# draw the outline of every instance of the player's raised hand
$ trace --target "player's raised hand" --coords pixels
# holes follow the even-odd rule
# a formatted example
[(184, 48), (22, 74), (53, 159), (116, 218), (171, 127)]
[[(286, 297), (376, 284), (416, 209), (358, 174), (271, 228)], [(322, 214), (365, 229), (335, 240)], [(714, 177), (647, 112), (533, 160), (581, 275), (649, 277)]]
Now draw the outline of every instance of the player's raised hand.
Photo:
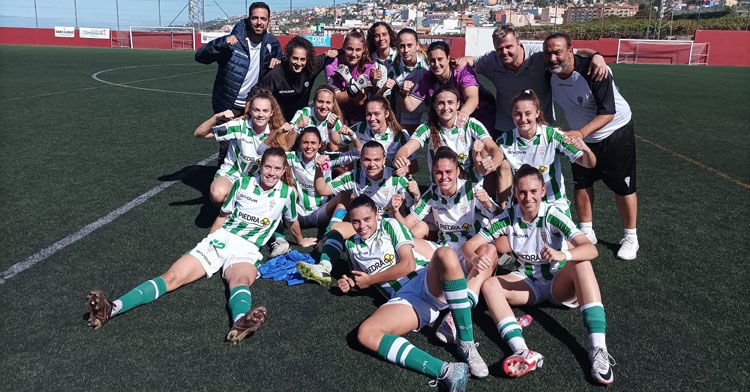
[(355, 287), (355, 282), (349, 277), (347, 275), (343, 275), (338, 281), (338, 286), (340, 290), (344, 293), (347, 293), (351, 288)]
[(394, 211), (400, 210), (399, 209), (403, 203), (404, 199), (405, 199), (403, 195), (399, 194), (394, 194), (391, 199), (391, 206)]
[(493, 206), (492, 202), (487, 192), (483, 189), (480, 189), (475, 192), (475, 196), (478, 201), (486, 208), (492, 212)]
[(320, 154), (316, 157), (315, 162), (316, 166), (322, 171), (325, 171), (330, 170), (329, 156), (325, 154)]
[(370, 277), (367, 273), (360, 271), (355, 271), (357, 270), (351, 272), (354, 276), (354, 280), (356, 287), (360, 288), (361, 289), (365, 289), (371, 285), (371, 281)]
[(230, 110), (226, 110), (216, 114), (215, 117), (218, 120), (223, 121), (227, 121), (231, 120), (235, 118), (234, 113)]
[(347, 126), (345, 125), (343, 125), (339, 131), (340, 134), (343, 135), (351, 136), (355, 136), (355, 134), (353, 130)]
[(585, 150), (587, 146), (583, 140), (584, 139), (578, 138), (572, 138), (571, 137), (569, 145), (570, 144), (574, 147), (579, 150)]
[[(393, 166), (398, 172), (399, 170), (400, 169), (407, 169), (407, 171), (410, 164), (410, 163), (409, 159), (404, 157), (398, 157), (394, 160), (393, 164)], [(406, 172), (403, 172), (403, 174), (397, 174), (398, 176), (402, 176), (406, 175)]]
[(405, 97), (408, 96), (414, 87), (415, 86), (413, 81), (409, 80), (405, 80), (401, 88), (400, 94)]
[(388, 90), (392, 89), (397, 83), (395, 79), (388, 79), (385, 84), (385, 88)]
[(275, 67), (276, 66), (281, 63), (281, 60), (280, 60), (276, 58), (272, 58), (270, 61), (269, 65), (269, 69), (271, 69)]
[(330, 49), (326, 52), (326, 56), (329, 58), (334, 58), (338, 56), (338, 50), (334, 49)]
[(419, 185), (416, 180), (412, 179), (410, 179), (407, 184), (407, 188), (410, 193), (415, 196), (415, 198), (419, 197), (420, 196), (420, 192)]
[(326, 120), (327, 122), (327, 127), (329, 128), (333, 128), (338, 120), (339, 118), (337, 114), (330, 112)]
[(465, 66), (469, 65), (469, 63), (466, 57), (460, 57), (455, 59), (456, 70), (460, 70), (464, 68)]
[(455, 126), (460, 128), (464, 126), (468, 122), (469, 116), (470, 115), (466, 113), (459, 110), (456, 114)]
[(560, 251), (556, 250), (549, 246), (545, 246), (540, 252), (540, 256), (543, 260), (556, 262), (557, 261), (562, 261), (566, 259), (566, 257), (564, 253)]
[(303, 129), (309, 125), (310, 125), (310, 119), (309, 117), (305, 115), (301, 115), (300, 118), (296, 124), (299, 129)]
[(370, 72), (370, 78), (373, 86), (377, 85), (382, 78), (383, 76), (382, 72), (379, 68), (375, 67), (377, 68), (372, 68)]
[(484, 151), (485, 145), (481, 140), (475, 140), (473, 144), (473, 150), (475, 153), (481, 153)]
[(235, 35), (230, 35), (226, 37), (226, 40), (225, 40), (228, 45), (232, 46), (238, 43), (239, 42)]

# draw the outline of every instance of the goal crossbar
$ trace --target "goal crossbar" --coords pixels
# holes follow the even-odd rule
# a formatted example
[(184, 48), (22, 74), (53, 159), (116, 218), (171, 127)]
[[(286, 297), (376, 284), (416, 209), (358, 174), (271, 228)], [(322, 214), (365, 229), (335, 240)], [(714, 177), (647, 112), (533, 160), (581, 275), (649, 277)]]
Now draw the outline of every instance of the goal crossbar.
[(138, 48), (135, 37), (169, 38), (169, 43), (165, 46), (164, 44), (151, 48), (168, 49), (196, 49), (195, 34), (195, 29), (191, 27), (157, 26), (130, 26), (129, 30), (130, 34), (130, 45), (131, 49)]

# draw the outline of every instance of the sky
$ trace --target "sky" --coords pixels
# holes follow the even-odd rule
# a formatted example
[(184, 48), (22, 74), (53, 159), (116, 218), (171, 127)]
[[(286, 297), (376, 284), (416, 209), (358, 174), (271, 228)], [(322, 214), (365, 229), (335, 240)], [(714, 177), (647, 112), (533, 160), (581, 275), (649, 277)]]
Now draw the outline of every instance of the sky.
[[(129, 26), (154, 26), (181, 25), (188, 22), (187, 0), (0, 0), (0, 27), (36, 27), (37, 20), (39, 28), (51, 28), (57, 26), (76, 26), (76, 10), (77, 14), (78, 27), (118, 28), (118, 8), (120, 30), (128, 30)], [(254, 0), (204, 0), (204, 16), (206, 21), (213, 19), (247, 14), (247, 8)], [(292, 0), (293, 9), (333, 4), (334, 0)], [(290, 0), (265, 0), (271, 8), (272, 12), (276, 10), (289, 9)], [(35, 18), (35, 2), (37, 14)]]

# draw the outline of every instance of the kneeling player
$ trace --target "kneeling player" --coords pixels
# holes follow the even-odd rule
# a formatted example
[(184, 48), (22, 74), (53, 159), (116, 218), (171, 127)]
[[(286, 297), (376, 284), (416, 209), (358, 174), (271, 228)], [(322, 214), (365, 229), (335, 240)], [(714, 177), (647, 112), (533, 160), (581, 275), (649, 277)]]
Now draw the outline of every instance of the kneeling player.
[[(503, 340), (507, 342), (513, 352), (504, 362), (504, 370), (510, 377), (518, 377), (541, 366), (544, 358), (539, 353), (529, 350), (510, 306), (517, 306), (541, 303), (545, 301), (570, 307), (579, 307), (589, 334), (589, 351), (592, 364), (591, 377), (603, 384), (610, 384), (614, 380), (611, 368), (615, 361), (608, 354), (605, 342), (606, 321), (599, 288), (590, 260), (599, 256), (596, 248), (565, 214), (562, 210), (541, 200), (546, 193), (542, 174), (535, 167), (525, 164), (518, 169), (513, 180), (513, 190), (518, 203), (492, 219), (489, 226), (468, 241), (461, 249), (465, 257), (471, 259), (480, 247), (494, 248), (493, 240), (501, 236), (507, 236), (518, 268), (510, 274), (487, 279), (482, 286), (482, 291), (493, 319)], [(569, 250), (565, 240), (570, 242), (576, 247)]]
[(467, 295), (467, 283), (457, 255), (452, 249), (445, 247), (438, 248), (429, 264), (424, 256), (414, 252), (414, 241), (410, 232), (401, 223), (391, 218), (380, 219), (376, 204), (365, 194), (352, 199), (349, 208), (350, 219), (356, 233), (351, 239), (346, 241), (346, 247), (354, 270), (351, 277), (345, 275), (338, 282), (338, 286), (344, 293), (355, 287), (363, 289), (376, 283), (389, 300), (359, 326), (358, 339), (360, 343), (389, 361), (436, 378), (452, 390), (463, 390), (467, 381), (467, 366), (462, 363), (446, 363), (427, 354), (399, 336), (421, 328), (434, 321), (443, 309), (450, 308), (459, 329), (460, 344), (458, 352), (468, 364), (473, 376), (482, 377), (488, 374), (487, 367), (477, 351), (473, 336), (470, 300)]
[(315, 245), (315, 239), (303, 238), (297, 221), (296, 202), (296, 193), (290, 179), (285, 153), (281, 148), (273, 147), (263, 154), (260, 166), (260, 173), (254, 177), (243, 176), (235, 182), (213, 227), (222, 226), (210, 234), (193, 249), (173, 263), (167, 272), (140, 285), (114, 302), (107, 301), (101, 290), (94, 290), (87, 296), (86, 305), (89, 312), (89, 325), (98, 329), (114, 316), (155, 300), (166, 293), (197, 280), (204, 276), (209, 277), (222, 269), (222, 277), (227, 280), (230, 291), (228, 305), (232, 313), (233, 325), (227, 336), (227, 340), (235, 344), (244, 338), (247, 334), (256, 330), (265, 322), (267, 311), (265, 307), (259, 306), (251, 309), (251, 295), (249, 287), (256, 279), (262, 256), (259, 250), (268, 240), (283, 216), (299, 244), (304, 247)]

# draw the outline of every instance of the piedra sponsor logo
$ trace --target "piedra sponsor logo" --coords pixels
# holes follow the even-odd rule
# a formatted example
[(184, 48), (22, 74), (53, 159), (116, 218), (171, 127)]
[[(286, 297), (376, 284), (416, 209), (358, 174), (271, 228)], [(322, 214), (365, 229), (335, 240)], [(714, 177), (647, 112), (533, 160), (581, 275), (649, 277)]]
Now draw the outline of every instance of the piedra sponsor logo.
[(396, 257), (392, 254), (386, 254), (383, 259), (376, 262), (368, 267), (365, 271), (370, 275), (379, 272), (379, 271), (392, 265)]
[(267, 218), (259, 218), (259, 217), (238, 211), (237, 216), (243, 220), (262, 226), (266, 226), (270, 224), (270, 220)]

